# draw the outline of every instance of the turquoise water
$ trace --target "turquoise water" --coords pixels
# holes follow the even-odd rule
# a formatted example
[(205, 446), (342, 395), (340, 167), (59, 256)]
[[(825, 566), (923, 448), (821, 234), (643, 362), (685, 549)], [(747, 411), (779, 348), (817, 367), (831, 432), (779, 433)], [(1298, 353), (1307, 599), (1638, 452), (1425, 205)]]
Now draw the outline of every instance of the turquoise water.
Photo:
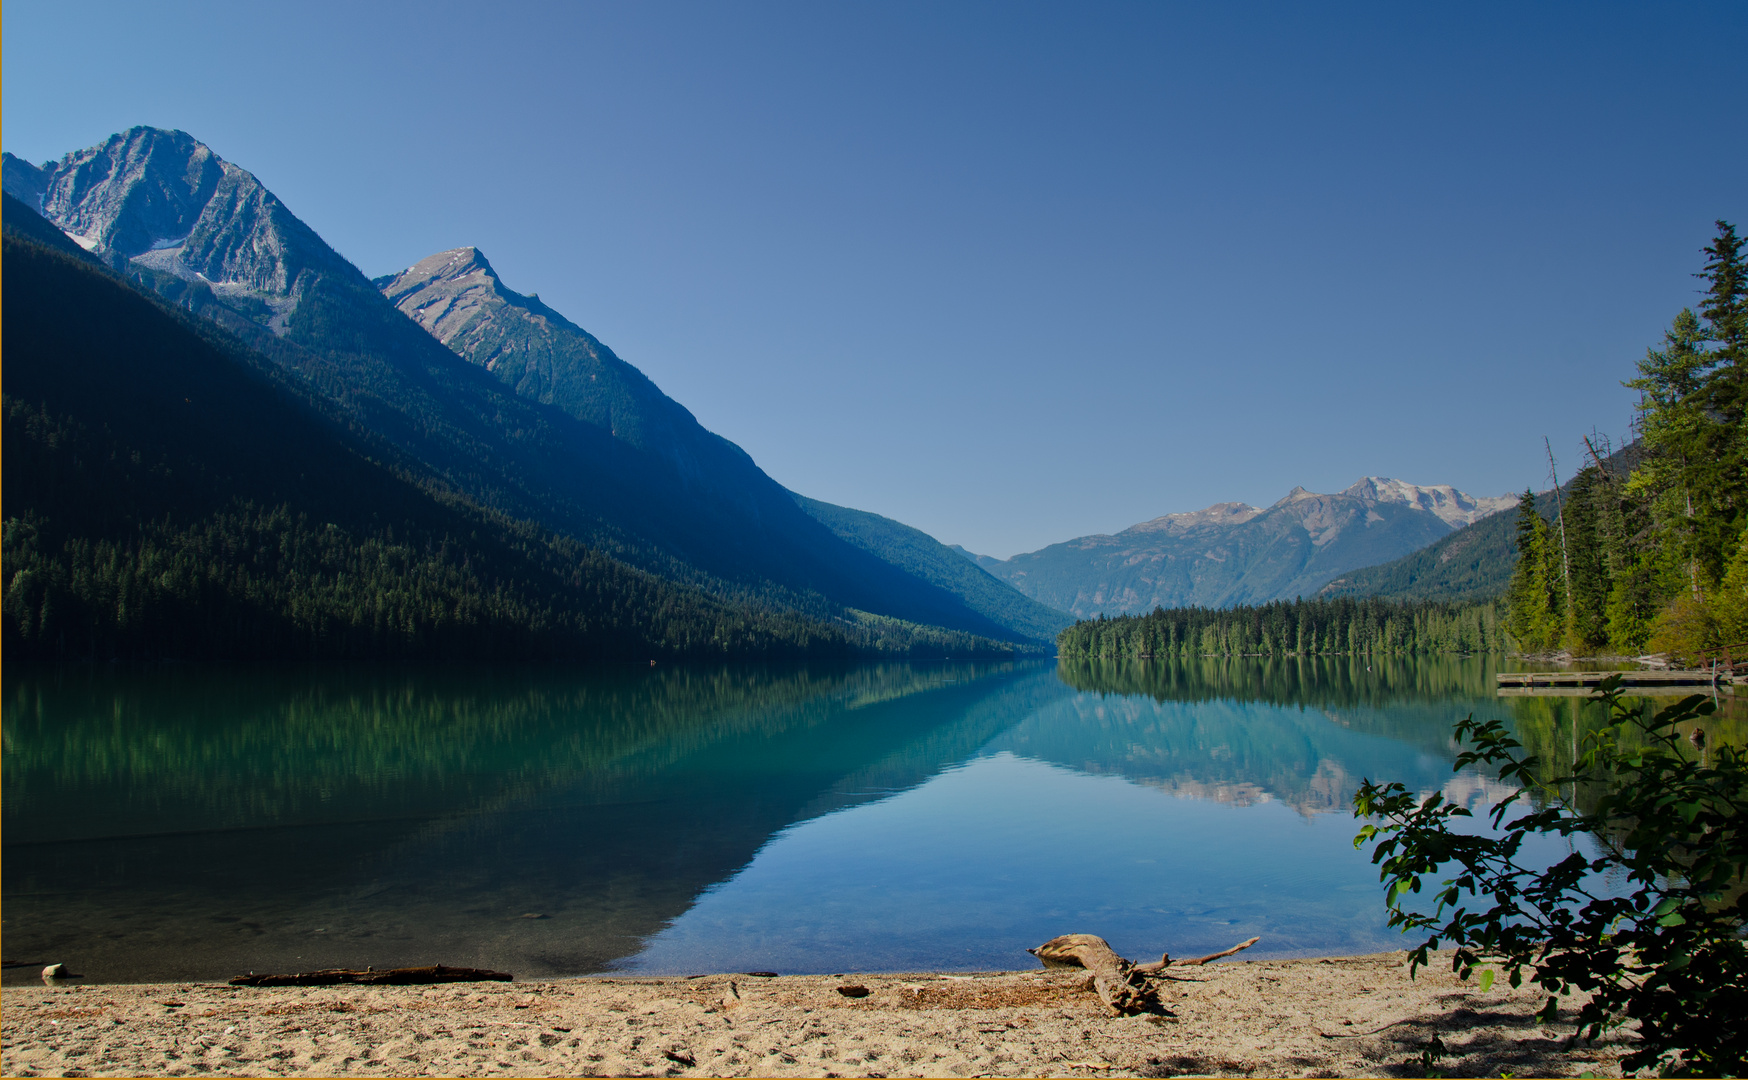
[(1362, 777), (1389, 778), (1475, 802), (1493, 790), (1479, 776), (1452, 776), (1451, 722), (1471, 712), (1500, 716), (1559, 746), (1580, 705), (1496, 698), (1484, 660), (1231, 662), (1171, 666), (930, 663), (824, 668), (698, 668), (385, 673), (310, 669), (7, 669), (4, 705), (4, 942), (8, 962), (61, 962), (93, 981), (212, 979), (253, 971), (446, 963), (548, 977), (603, 972), (966, 970), (1032, 967), (1026, 948), (1063, 932), (1098, 932), (1131, 957), (1211, 951), (1259, 934), (1255, 957), (1350, 953), (1401, 947), (1384, 923), (1375, 871), (1354, 847), (1347, 799)]

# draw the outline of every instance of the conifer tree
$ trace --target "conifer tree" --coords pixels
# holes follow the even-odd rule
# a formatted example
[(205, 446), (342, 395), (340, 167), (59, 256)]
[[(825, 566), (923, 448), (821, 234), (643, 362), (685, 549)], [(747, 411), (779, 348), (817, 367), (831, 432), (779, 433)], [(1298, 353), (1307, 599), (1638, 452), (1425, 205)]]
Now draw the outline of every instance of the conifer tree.
[(1701, 392), (1707, 424), (1704, 517), (1699, 527), (1701, 550), (1698, 556), (1708, 574), (1721, 579), (1736, 550), (1748, 520), (1748, 269), (1745, 265), (1743, 243), (1730, 223), (1719, 220), (1717, 237), (1703, 252), (1709, 257), (1702, 275), (1710, 283), (1699, 313), (1706, 321), (1706, 335), (1713, 348), (1708, 352), (1712, 363)]
[(1570, 597), (1565, 614), (1565, 647), (1574, 653), (1585, 654), (1594, 652), (1608, 641), (1607, 606), (1611, 588), (1611, 579), (1604, 542), (1603, 508), (1608, 496), (1608, 486), (1599, 469), (1593, 465), (1582, 469), (1572, 481), (1566, 505), (1566, 520), (1570, 566)]
[(1716, 365), (1707, 380), (1706, 391), (1707, 403), (1726, 424), (1741, 425), (1748, 407), (1744, 386), (1748, 376), (1744, 362), (1748, 360), (1748, 267), (1744, 266), (1743, 244), (1732, 224), (1719, 219), (1717, 238), (1702, 251), (1709, 257), (1704, 269), (1698, 276), (1709, 281), (1705, 300), (1700, 304), (1700, 314), (1706, 321), (1709, 340), (1717, 347), (1711, 354)]
[(1640, 392), (1638, 425), (1646, 456), (1629, 481), (1628, 493), (1648, 500), (1656, 542), (1667, 555), (1686, 567), (1687, 586), (1697, 600), (1703, 597), (1705, 579), (1700, 522), (1706, 509), (1706, 494), (1713, 469), (1709, 420), (1701, 393), (1713, 364), (1711, 354), (1703, 349), (1707, 333), (1692, 310), (1682, 309), (1666, 333), (1663, 350), (1650, 349), (1639, 365), (1640, 377), (1624, 384)]
[(1560, 579), (1559, 554), (1546, 522), (1537, 509), (1534, 492), (1526, 489), (1519, 503), (1515, 543), (1519, 556), (1507, 594), (1506, 629), (1525, 651), (1539, 651), (1549, 648), (1559, 641), (1564, 631), (1564, 606), (1558, 592)]

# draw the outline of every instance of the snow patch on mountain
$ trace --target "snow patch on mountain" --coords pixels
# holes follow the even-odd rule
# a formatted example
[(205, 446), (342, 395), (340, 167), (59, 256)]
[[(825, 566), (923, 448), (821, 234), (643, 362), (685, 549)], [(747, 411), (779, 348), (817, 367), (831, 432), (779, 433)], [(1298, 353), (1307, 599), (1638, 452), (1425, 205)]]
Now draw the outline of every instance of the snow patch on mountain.
[(1516, 506), (1518, 499), (1514, 495), (1475, 498), (1448, 485), (1422, 486), (1392, 478), (1367, 476), (1340, 493), (1371, 503), (1400, 504), (1430, 512), (1454, 528), (1471, 524), (1493, 513)]

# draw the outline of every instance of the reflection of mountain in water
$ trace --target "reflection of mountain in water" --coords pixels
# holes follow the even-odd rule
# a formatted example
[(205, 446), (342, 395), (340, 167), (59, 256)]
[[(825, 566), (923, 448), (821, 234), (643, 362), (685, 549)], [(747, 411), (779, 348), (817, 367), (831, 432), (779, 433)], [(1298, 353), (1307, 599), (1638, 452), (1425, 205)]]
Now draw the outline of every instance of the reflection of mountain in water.
[(972, 752), (1015, 718), (994, 700), (1015, 692), (1026, 700), (1067, 694), (1045, 667), (889, 664), (838, 670), (662, 669), (652, 672), (409, 674), (156, 672), (130, 675), (10, 672), (5, 727), (6, 930), (14, 947), (47, 949), (101, 978), (190, 978), (327, 964), (480, 963), (537, 975), (599, 970), (687, 907), (699, 891), (744, 865), (776, 830), (805, 817), (913, 785)]
[(1457, 750), (1450, 736), (1453, 723), (1469, 713), (1506, 715), (1492, 693), (1492, 669), (1479, 659), (1431, 658), (1412, 661), (1341, 658), (1298, 658), (1282, 660), (1220, 659), (1180, 662), (1064, 662), (1060, 677), (1084, 693), (1025, 720), (990, 746), (1089, 772), (1114, 774), (1179, 795), (1243, 805), (1275, 798), (1305, 813), (1348, 811), (1352, 793), (1364, 777), (1399, 780), (1422, 792), (1446, 786)]

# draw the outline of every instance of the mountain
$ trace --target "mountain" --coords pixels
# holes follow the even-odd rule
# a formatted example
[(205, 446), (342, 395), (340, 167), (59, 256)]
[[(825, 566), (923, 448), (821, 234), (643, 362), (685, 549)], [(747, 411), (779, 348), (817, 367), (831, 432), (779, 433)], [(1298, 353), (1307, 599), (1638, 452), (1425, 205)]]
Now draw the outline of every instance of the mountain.
[(373, 282), (396, 308), (461, 357), (491, 372), (519, 395), (548, 404), (670, 464), (689, 485), (708, 493), (739, 493), (752, 504), (785, 497), (843, 541), (960, 600), (966, 608), (998, 626), (1035, 640), (1048, 641), (1073, 619), (1025, 597), (1008, 584), (969, 566), (928, 534), (882, 516), (826, 503), (788, 492), (762, 472), (739, 447), (702, 427), (688, 410), (662, 393), (647, 377), (590, 334), (538, 299), (510, 289), (478, 248), (466, 247), (434, 254), (396, 274), (381, 276)]
[(466, 247), (431, 255), (400, 273), (373, 279), (373, 283), (402, 313), (459, 356), (487, 370), (520, 395), (558, 408), (640, 449), (667, 457), (681, 472), (696, 478), (714, 473), (741, 483), (753, 475), (768, 480), (736, 445), (704, 429), (688, 410), (661, 392), (653, 382), (588, 333), (533, 296), (525, 296), (508, 288), (478, 248)]
[(972, 609), (1000, 624), (1020, 631), (1035, 639), (1049, 641), (1075, 620), (1069, 614), (1043, 605), (976, 566), (967, 563), (960, 548), (949, 548), (920, 530), (883, 516), (793, 495), (803, 509), (848, 542), (874, 554), (961, 598)]
[(659, 578), (385, 468), (376, 439), (348, 429), (343, 412), (234, 336), (138, 290), (75, 250), (57, 251), (32, 239), (32, 212), (7, 194), (4, 209), (6, 364), (4, 371), (4, 644), (13, 658), (350, 659), (485, 660), (800, 657), (1004, 653), (996, 643), (955, 633), (869, 629), (729, 602)]
[(1111, 535), (1086, 536), (1005, 560), (962, 554), (1038, 601), (1080, 616), (1146, 613), (1156, 607), (1221, 607), (1314, 595), (1322, 585), (1343, 573), (1416, 551), (1460, 528), (1516, 503), (1513, 497), (1475, 499), (1446, 485), (1426, 487), (1386, 478), (1366, 477), (1338, 494), (1317, 494), (1298, 487), (1268, 509), (1228, 501), (1191, 513), (1168, 514)]
[[(1320, 589), (1319, 596), (1376, 596), (1398, 600), (1482, 601), (1503, 595), (1516, 566), (1515, 536), (1518, 518), (1515, 498), (1511, 506), (1457, 530), (1426, 547), (1390, 561), (1341, 574)], [(1628, 476), (1642, 459), (1642, 447), (1632, 443), (1610, 455), (1603, 463), (1614, 476)], [(1537, 493), (1537, 508), (1544, 518), (1553, 519), (1558, 506), (1551, 490)], [(1562, 499), (1571, 498), (1572, 480), (1561, 488)]]
[(1391, 561), (1343, 573), (1322, 587), (1318, 596), (1376, 596), (1398, 600), (1436, 600), (1466, 602), (1490, 599), (1504, 593), (1515, 567), (1517, 555), (1514, 544), (1518, 513), (1515, 506), (1446, 535), (1430, 545)]
[[(498, 316), (496, 330), (480, 325), (449, 335), (462, 349), (492, 339), (502, 346), (494, 365), (456, 354), (406, 315), (253, 177), (183, 132), (136, 128), (41, 167), (4, 155), (5, 189), (131, 281), (229, 330), (335, 409), (339, 424), (370, 441), (379, 460), (395, 471), (489, 511), (537, 526), (674, 581), (696, 585), (732, 602), (749, 600), (821, 619), (860, 620), (862, 614), (1016, 641), (1030, 636), (970, 608), (960, 597), (847, 542), (807, 513), (733, 444), (712, 435), (632, 368), (534, 299), (494, 293), (483, 307)], [(510, 385), (504, 380), (543, 327), (555, 334), (555, 346)], [(465, 294), (458, 272), (425, 286)], [(602, 390), (594, 399), (572, 392), (588, 373)], [(540, 372), (570, 377), (537, 382)]]
[(288, 332), (290, 318), (319, 282), (346, 282), (358, 272), (281, 204), (252, 174), (222, 159), (186, 133), (141, 127), (37, 168), (6, 153), (0, 166), (5, 191), (39, 212), (80, 246), (118, 270), (134, 272), (170, 298), (227, 325), (258, 323), (279, 335)]

